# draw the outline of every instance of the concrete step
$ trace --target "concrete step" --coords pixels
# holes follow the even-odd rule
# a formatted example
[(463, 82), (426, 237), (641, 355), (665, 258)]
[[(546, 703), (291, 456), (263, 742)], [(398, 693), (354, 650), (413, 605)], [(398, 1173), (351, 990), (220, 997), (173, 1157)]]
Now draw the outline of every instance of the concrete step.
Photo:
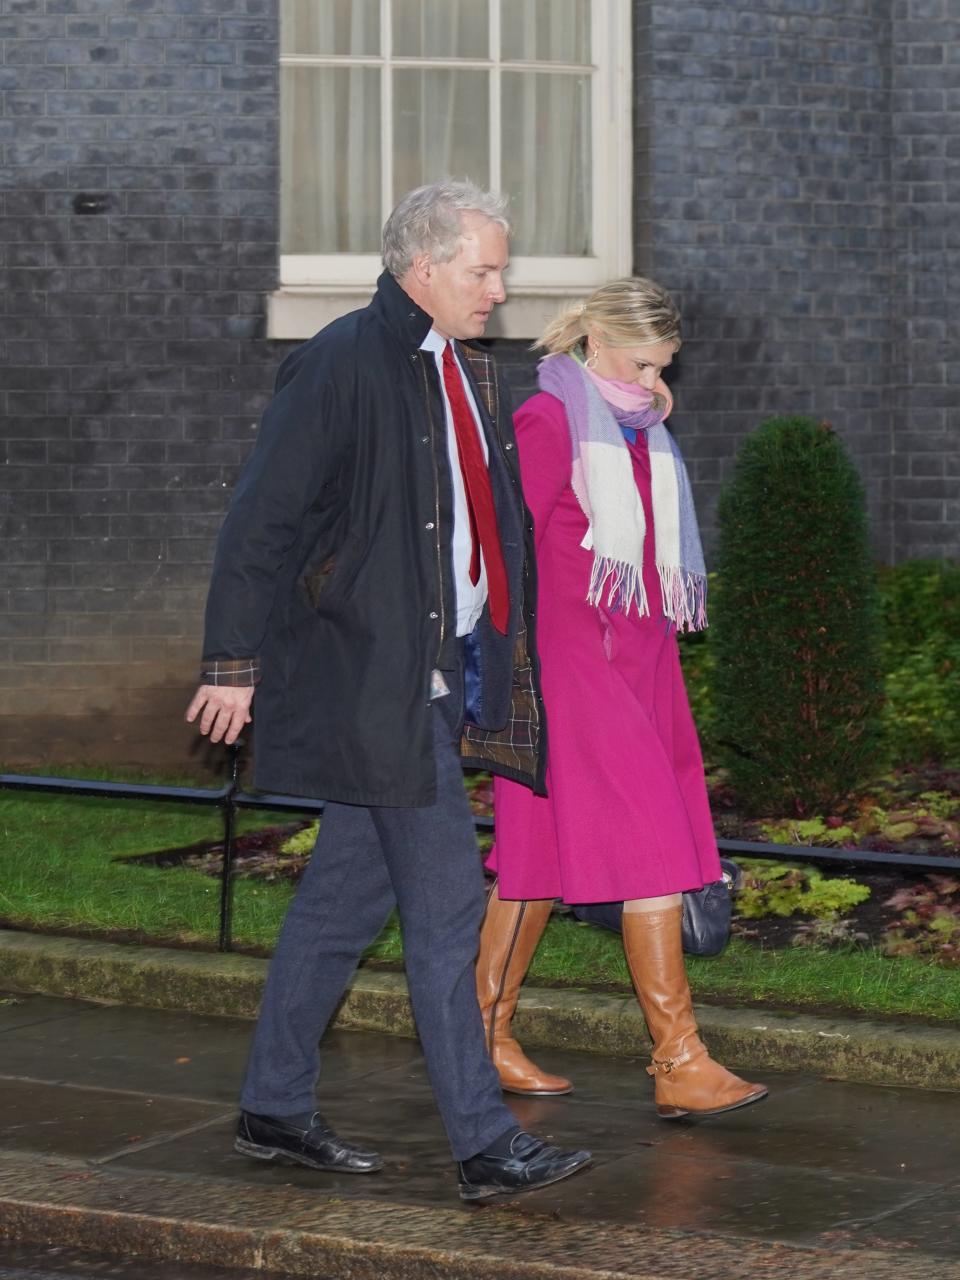
[[(122, 1004), (249, 1018), (256, 1016), (268, 961), (245, 956), (115, 944), (10, 931), (0, 932), (0, 984), (12, 990), (117, 1002)], [(905, 1019), (882, 1021), (839, 1015), (831, 1017), (779, 1012), (762, 1007), (743, 1008), (697, 1005), (697, 1016), (703, 1036), (715, 1056), (741, 1068), (810, 1071), (850, 1081), (960, 1090), (960, 1026), (930, 1026)], [(518, 1036), (529, 1047), (572, 1049), (621, 1057), (646, 1053), (649, 1042), (636, 1000), (630, 995), (524, 987), (514, 1025)], [(414, 1033), (405, 981), (401, 973), (367, 968), (356, 974), (336, 1020), (339, 1027), (375, 1030), (410, 1036)]]

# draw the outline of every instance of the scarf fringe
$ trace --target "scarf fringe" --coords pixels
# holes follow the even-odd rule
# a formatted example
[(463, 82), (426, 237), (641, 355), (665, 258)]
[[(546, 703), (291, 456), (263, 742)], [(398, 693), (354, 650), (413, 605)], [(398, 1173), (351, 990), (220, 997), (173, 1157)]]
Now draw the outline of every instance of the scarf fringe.
[(606, 605), (612, 609), (621, 609), (626, 613), (635, 604), (640, 616), (647, 616), (650, 611), (641, 568), (628, 563), (595, 553), (587, 598), (588, 602), (595, 606), (602, 605), (605, 590), (607, 594)]
[(661, 586), (662, 604), (665, 615), (673, 620), (679, 631), (699, 631), (707, 626), (706, 607), (707, 580), (705, 575), (695, 574), (675, 565), (657, 565)]

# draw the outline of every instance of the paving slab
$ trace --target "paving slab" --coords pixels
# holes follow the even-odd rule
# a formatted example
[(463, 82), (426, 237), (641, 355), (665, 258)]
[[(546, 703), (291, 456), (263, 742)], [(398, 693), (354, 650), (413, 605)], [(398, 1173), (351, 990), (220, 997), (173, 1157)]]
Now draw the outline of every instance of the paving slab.
[(871, 1249), (888, 1248), (956, 1259), (958, 1236), (960, 1232), (960, 1181), (943, 1191), (937, 1191), (920, 1196), (909, 1203), (852, 1224), (852, 1230), (837, 1229), (830, 1237), (824, 1232), (824, 1237), (847, 1243), (860, 1243)]
[(369, 1178), (324, 1174), (249, 1161), (233, 1152), (234, 1104), (229, 1094), (244, 1069), (250, 1022), (166, 1010), (126, 1009), (21, 994), (18, 1004), (0, 1003), (0, 1236), (169, 1261), (349, 1280), (514, 1280), (616, 1280), (627, 1276), (698, 1280), (791, 1275), (791, 1280), (929, 1280), (960, 1280), (958, 1094), (832, 1081), (798, 1072), (768, 1074), (769, 1100), (709, 1121), (665, 1123), (657, 1118), (642, 1061), (565, 1050), (558, 1056), (578, 1087), (569, 1099), (507, 1099), (519, 1122), (560, 1143), (592, 1148), (594, 1168), (539, 1192), (478, 1206), (462, 1205), (417, 1043), (380, 1033), (338, 1030), (325, 1037), (319, 1102), (344, 1133), (382, 1151), (387, 1167)]
[(866, 1216), (890, 1213), (930, 1191), (928, 1186), (904, 1180), (842, 1174), (828, 1168), (807, 1169), (727, 1156), (720, 1145), (713, 1159), (674, 1156), (657, 1145), (595, 1169), (579, 1186), (559, 1184), (550, 1198), (553, 1211), (565, 1219), (617, 1222), (656, 1229), (678, 1229), (804, 1243), (819, 1243), (824, 1233), (842, 1229)]
[[(28, 1011), (38, 997), (22, 995), (17, 1003), (0, 1004), (0, 1070), (7, 1075), (32, 1075), (32, 1064), (46, 1061), (51, 1077), (93, 1087), (115, 1085), (122, 1079), (141, 1091), (234, 1102), (239, 1091), (251, 1034), (250, 1020), (192, 1015), (186, 1019), (179, 1013), (59, 1000), (56, 1013), (42, 997), (39, 1005), (48, 1015), (31, 1018)], [(420, 1059), (415, 1041), (390, 1036), (375, 1063), (350, 1040), (340, 1045), (324, 1068), (329, 1078), (336, 1081)], [(63, 1006), (73, 1006), (72, 1018)]]
[(760, 1160), (779, 1167), (826, 1169), (839, 1173), (939, 1184), (960, 1177), (960, 1149), (955, 1142), (944, 1141), (943, 1125), (956, 1123), (960, 1131), (960, 1094), (870, 1086), (810, 1078), (793, 1089), (784, 1089), (778, 1076), (771, 1076), (771, 1095), (762, 1104), (762, 1124), (752, 1124), (749, 1110), (730, 1114), (722, 1127), (708, 1124), (677, 1124), (660, 1144), (667, 1153), (708, 1161), (718, 1157)]
[(224, 1116), (224, 1106), (131, 1092), (124, 1087), (113, 1090), (79, 1088), (67, 1085), (0, 1077), (4, 1094), (0, 1106), (0, 1150), (21, 1151), (39, 1156), (64, 1155), (96, 1160), (160, 1139), (169, 1139)]
[(42, 996), (32, 993), (31, 999), (26, 1001), (13, 994), (0, 996), (0, 1031), (27, 1027), (61, 1019), (72, 1019), (95, 1012), (101, 1006), (88, 1002), (79, 1002), (75, 999)]

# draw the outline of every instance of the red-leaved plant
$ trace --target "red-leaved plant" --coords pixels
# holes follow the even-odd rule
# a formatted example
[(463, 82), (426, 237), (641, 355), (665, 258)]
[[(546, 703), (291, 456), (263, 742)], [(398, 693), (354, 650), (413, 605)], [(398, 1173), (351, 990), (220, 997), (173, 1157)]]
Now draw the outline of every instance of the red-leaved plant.
[(925, 956), (945, 965), (960, 965), (960, 879), (945, 875), (930, 875), (923, 881), (900, 889), (884, 903), (902, 914), (884, 932), (883, 939), (885, 954), (892, 956)]

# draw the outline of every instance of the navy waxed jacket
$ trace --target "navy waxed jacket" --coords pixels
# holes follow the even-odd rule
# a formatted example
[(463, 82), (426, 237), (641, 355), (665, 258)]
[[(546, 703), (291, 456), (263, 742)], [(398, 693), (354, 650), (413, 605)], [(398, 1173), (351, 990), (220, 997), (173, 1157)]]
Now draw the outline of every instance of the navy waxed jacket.
[[(386, 272), (370, 305), (337, 320), (286, 357), (251, 455), (240, 477), (217, 544), (205, 621), (204, 660), (258, 659), (260, 676), (254, 700), (254, 783), (264, 790), (367, 805), (409, 806), (431, 803), (435, 796), (429, 693), (431, 669), (448, 665), (455, 613), (450, 553), (450, 482), (444, 413), (434, 357), (419, 349), (432, 321)], [(512, 601), (507, 636), (493, 630), (486, 608), (468, 646), (471, 696), (463, 752), (468, 761), (543, 790), (545, 727), (534, 641), (536, 584), (531, 519), (523, 503), (509, 405), (488, 352), (460, 345), (488, 440), (490, 476)]]

